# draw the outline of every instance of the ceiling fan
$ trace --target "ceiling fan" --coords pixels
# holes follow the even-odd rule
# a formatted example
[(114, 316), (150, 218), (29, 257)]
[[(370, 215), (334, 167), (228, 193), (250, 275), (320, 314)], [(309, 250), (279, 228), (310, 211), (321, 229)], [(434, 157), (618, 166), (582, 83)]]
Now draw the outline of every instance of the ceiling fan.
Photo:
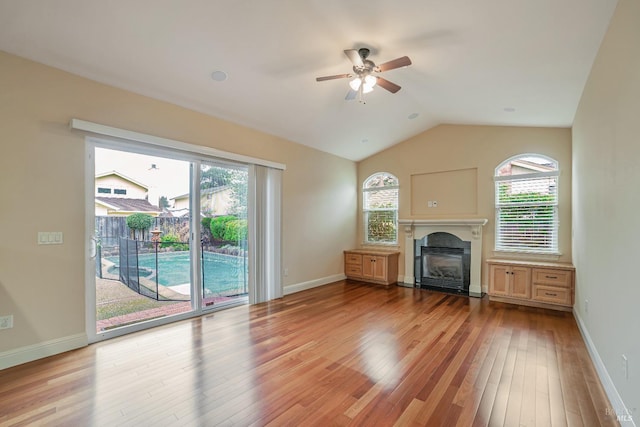
[(352, 100), (358, 97), (360, 102), (364, 103), (363, 99), (363, 95), (372, 91), (374, 86), (377, 85), (393, 93), (398, 92), (401, 88), (400, 86), (374, 74), (376, 74), (410, 65), (412, 63), (409, 57), (405, 56), (377, 65), (372, 61), (367, 59), (370, 53), (369, 48), (361, 48), (357, 50), (353, 49), (343, 50), (353, 65), (353, 73), (334, 75), (315, 78), (317, 82), (329, 80), (356, 77), (349, 83), (350, 89), (345, 98), (347, 100)]

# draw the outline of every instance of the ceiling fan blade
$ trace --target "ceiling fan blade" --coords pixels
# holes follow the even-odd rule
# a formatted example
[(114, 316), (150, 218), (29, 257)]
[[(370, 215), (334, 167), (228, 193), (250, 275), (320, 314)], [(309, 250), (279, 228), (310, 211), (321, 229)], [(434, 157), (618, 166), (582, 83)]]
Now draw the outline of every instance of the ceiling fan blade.
[(412, 64), (410, 58), (406, 56), (398, 58), (379, 65), (375, 69), (376, 72), (382, 72), (402, 67), (407, 66)]
[(358, 67), (362, 67), (364, 65), (361, 57), (358, 51), (359, 50), (352, 49), (348, 49), (350, 50), (344, 50), (344, 52), (354, 66)]
[(358, 92), (350, 89), (345, 98), (345, 100), (352, 100), (356, 99)]
[(402, 87), (385, 79), (381, 77), (377, 77), (377, 85), (391, 92), (391, 93), (395, 93), (399, 91)]
[(340, 74), (338, 75), (334, 75), (321, 77), (317, 77), (316, 80), (317, 82), (335, 79), (347, 78), (352, 77), (352, 74)]

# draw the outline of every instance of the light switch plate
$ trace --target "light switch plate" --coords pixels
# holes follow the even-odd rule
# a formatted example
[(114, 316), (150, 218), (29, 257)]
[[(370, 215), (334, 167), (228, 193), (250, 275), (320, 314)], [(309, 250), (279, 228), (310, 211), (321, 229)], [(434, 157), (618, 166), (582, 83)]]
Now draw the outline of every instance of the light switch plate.
[(37, 240), (39, 245), (63, 244), (63, 232), (38, 232)]

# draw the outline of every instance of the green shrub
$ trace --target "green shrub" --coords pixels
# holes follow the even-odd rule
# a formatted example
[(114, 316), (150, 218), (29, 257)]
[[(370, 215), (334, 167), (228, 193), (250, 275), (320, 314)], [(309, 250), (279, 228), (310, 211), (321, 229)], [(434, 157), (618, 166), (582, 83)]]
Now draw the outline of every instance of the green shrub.
[(174, 234), (167, 234), (162, 236), (161, 236), (160, 240), (161, 244), (160, 245), (161, 248), (171, 248), (176, 251), (185, 251), (189, 249), (189, 245), (187, 243), (183, 243), (178, 235)]
[(247, 235), (247, 220), (241, 219), (235, 219), (237, 220), (228, 221), (226, 224), (226, 229), (224, 235), (224, 240), (231, 242), (238, 242), (246, 239)]
[(231, 221), (238, 220), (235, 216), (230, 215), (226, 216), (222, 216), (211, 219), (210, 226), (211, 233), (213, 238), (219, 240), (225, 240), (225, 233), (227, 226), (226, 224)]
[(218, 240), (230, 242), (236, 242), (247, 239), (247, 219), (240, 219), (231, 215), (227, 216), (222, 216), (212, 219), (210, 225), (210, 229), (213, 237)]

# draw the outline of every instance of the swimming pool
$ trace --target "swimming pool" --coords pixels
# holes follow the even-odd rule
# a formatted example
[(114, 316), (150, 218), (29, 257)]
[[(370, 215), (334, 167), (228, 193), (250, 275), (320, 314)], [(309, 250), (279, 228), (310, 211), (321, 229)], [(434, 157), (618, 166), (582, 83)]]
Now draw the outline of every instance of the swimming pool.
[[(243, 294), (247, 292), (248, 274), (247, 262), (244, 257), (233, 256), (204, 251), (203, 268), (204, 290), (205, 296), (227, 294)], [(190, 283), (190, 255), (188, 251), (158, 253), (157, 271), (156, 276), (160, 285), (171, 287)], [(156, 268), (156, 253), (138, 254), (138, 263), (141, 275), (155, 281), (154, 273)], [(109, 261), (113, 262), (117, 268), (119, 261), (119, 257), (107, 257)], [(117, 270), (109, 271), (117, 275)]]

